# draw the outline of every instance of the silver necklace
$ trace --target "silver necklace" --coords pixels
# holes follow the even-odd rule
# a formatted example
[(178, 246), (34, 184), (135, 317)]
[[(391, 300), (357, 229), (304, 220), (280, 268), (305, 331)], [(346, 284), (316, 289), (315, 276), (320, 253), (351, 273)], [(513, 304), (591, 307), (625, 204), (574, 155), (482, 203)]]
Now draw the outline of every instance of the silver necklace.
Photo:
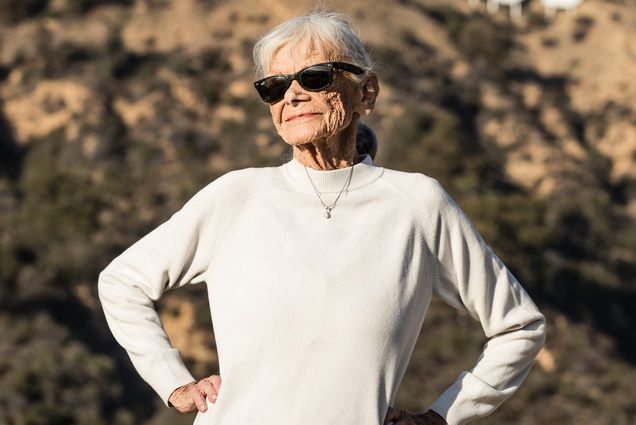
[(335, 207), (337, 201), (345, 188), (350, 183), (353, 171), (354, 166), (353, 160), (350, 164), (351, 170), (347, 181), (334, 201), (331, 205), (326, 205), (322, 199), (319, 192), (316, 187), (308, 173), (306, 165), (304, 166), (307, 175), (320, 201), (325, 208), (324, 217), (328, 219), (331, 218), (331, 212)]

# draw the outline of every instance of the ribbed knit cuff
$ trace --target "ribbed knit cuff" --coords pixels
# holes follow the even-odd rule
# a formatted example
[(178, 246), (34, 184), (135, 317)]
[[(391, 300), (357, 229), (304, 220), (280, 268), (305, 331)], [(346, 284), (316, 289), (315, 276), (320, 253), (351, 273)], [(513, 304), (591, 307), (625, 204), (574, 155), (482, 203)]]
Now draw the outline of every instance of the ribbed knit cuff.
[(150, 367), (146, 368), (141, 374), (143, 379), (154, 389), (167, 407), (170, 407), (168, 400), (173, 391), (181, 386), (196, 380), (195, 379), (185, 365), (177, 349), (165, 353), (151, 362)]
[(496, 390), (476, 376), (469, 372), (463, 371), (456, 380), (429, 408), (433, 410), (443, 417), (449, 425), (462, 425), (474, 419), (488, 415), (502, 403), (505, 397), (505, 392)]

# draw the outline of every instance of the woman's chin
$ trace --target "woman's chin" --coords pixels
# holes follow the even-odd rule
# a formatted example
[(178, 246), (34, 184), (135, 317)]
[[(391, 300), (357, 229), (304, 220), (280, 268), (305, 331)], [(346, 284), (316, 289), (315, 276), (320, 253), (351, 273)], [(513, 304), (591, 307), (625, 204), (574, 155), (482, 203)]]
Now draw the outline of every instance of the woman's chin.
[(301, 134), (292, 136), (290, 135), (282, 136), (283, 140), (288, 144), (292, 146), (299, 146), (316, 143), (317, 142), (324, 141), (327, 137), (323, 135), (309, 134)]

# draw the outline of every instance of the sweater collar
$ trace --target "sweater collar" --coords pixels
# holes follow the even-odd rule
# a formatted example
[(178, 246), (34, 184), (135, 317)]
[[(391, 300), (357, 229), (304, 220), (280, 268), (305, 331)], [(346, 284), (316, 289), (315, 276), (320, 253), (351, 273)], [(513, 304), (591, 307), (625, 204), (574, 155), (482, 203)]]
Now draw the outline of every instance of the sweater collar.
[(351, 180), (345, 191), (349, 191), (357, 189), (367, 185), (378, 179), (382, 174), (385, 168), (374, 165), (370, 154), (365, 154), (364, 159), (360, 162), (353, 165), (353, 173), (351, 170), (351, 166), (334, 170), (317, 170), (307, 167), (305, 172), (305, 166), (293, 158), (283, 165), (283, 170), (286, 177), (296, 188), (304, 192), (315, 193), (307, 173), (320, 193), (339, 193), (347, 183), (351, 174)]

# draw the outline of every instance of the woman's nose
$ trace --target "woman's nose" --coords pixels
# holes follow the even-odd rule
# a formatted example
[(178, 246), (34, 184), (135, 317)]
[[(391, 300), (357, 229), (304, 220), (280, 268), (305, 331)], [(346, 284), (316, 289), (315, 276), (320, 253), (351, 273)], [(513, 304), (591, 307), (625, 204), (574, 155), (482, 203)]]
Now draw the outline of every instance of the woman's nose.
[(284, 98), (287, 103), (291, 103), (300, 101), (307, 100), (309, 96), (307, 92), (300, 85), (297, 80), (293, 80), (290, 86), (287, 90), (285, 94)]

